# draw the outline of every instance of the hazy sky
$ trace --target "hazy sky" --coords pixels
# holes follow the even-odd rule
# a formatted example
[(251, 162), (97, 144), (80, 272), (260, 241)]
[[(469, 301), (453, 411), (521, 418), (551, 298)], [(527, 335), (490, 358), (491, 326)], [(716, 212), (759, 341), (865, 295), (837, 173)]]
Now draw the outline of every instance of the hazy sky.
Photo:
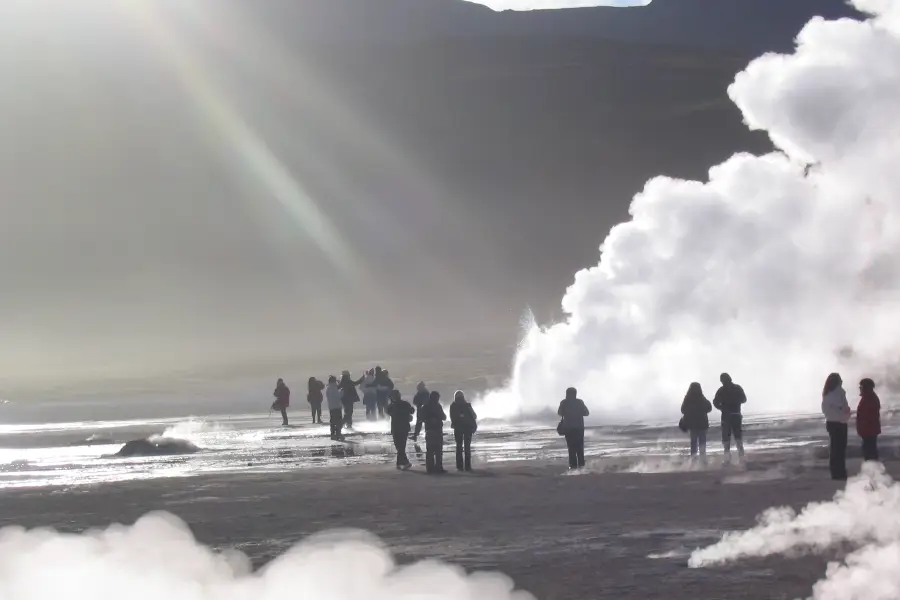
[(650, 4), (651, 0), (466, 0), (471, 2), (484, 5), (496, 10), (539, 10), (607, 6), (623, 7), (644, 6)]

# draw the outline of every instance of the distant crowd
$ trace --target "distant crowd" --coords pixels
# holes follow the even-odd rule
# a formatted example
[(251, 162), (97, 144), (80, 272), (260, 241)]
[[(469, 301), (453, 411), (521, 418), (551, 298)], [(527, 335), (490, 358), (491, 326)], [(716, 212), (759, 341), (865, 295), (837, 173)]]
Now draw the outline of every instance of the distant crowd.
[[(308, 378), (308, 398), (313, 424), (322, 424), (322, 407), (327, 404), (331, 440), (344, 441), (343, 428), (352, 429), (355, 405), (362, 402), (367, 420), (390, 419), (392, 436), (397, 453), (397, 469), (409, 469), (411, 465), (406, 453), (407, 440), (417, 441), (424, 429), (426, 448), (426, 468), (428, 473), (443, 473), (443, 430), (447, 417), (438, 392), (428, 390), (425, 382), (419, 382), (412, 404), (403, 399), (387, 371), (375, 366), (356, 380), (345, 370), (339, 378), (331, 375), (325, 383), (313, 377)], [(714, 408), (721, 412), (721, 434), (726, 463), (731, 463), (731, 449), (733, 440), (740, 461), (744, 460), (742, 407), (748, 400), (743, 388), (734, 382), (728, 372), (720, 375), (720, 386), (710, 403), (698, 382), (691, 383), (682, 403), (679, 428), (690, 435), (690, 456), (705, 461), (708, 431), (710, 427), (709, 414)], [(843, 480), (847, 479), (846, 458), (849, 423), (853, 414), (849, 406), (840, 375), (833, 372), (827, 379), (822, 394), (822, 408), (830, 441), (830, 466), (832, 479)], [(584, 468), (584, 418), (590, 414), (587, 405), (578, 397), (576, 388), (569, 388), (558, 409), (560, 421), (556, 431), (566, 439), (570, 469)], [(862, 439), (863, 460), (879, 460), (877, 438), (881, 434), (880, 405), (873, 380), (866, 378), (859, 382), (860, 398), (856, 414), (856, 429)], [(450, 425), (456, 442), (456, 466), (459, 471), (471, 471), (471, 440), (478, 427), (477, 415), (462, 391), (456, 391), (449, 410)], [(272, 409), (281, 412), (284, 426), (288, 425), (287, 409), (290, 404), (290, 389), (280, 378), (276, 385)]]

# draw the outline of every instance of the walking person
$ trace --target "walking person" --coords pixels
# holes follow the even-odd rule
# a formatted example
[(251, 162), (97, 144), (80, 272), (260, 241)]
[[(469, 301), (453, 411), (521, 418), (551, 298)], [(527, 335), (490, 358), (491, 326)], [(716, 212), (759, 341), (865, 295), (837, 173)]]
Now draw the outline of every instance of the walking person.
[(310, 405), (313, 424), (322, 424), (322, 405), (324, 400), (323, 391), (325, 388), (325, 384), (314, 377), (310, 377), (308, 381), (308, 402)]
[(423, 381), (417, 384), (417, 391), (414, 397), (413, 404), (416, 409), (416, 424), (412, 440), (417, 441), (422, 429), (423, 423), (424, 407), (427, 403), (431, 394)]
[(472, 406), (466, 399), (465, 394), (461, 391), (457, 391), (454, 396), (454, 400), (450, 407), (450, 419), (456, 443), (456, 467), (458, 471), (471, 472), (471, 443), (473, 435), (477, 428), (477, 416)]
[(443, 449), (443, 424), (446, 419), (446, 415), (440, 402), (440, 394), (433, 390), (429, 396), (429, 400), (424, 406), (423, 424), (425, 429), (426, 449), (426, 469), (429, 474), (441, 474), (446, 473), (443, 467), (442, 459)]
[(741, 386), (734, 383), (729, 373), (721, 373), (720, 378), (721, 386), (714, 395), (713, 406), (721, 412), (722, 439), (726, 464), (731, 463), (731, 441), (733, 436), (738, 452), (739, 460), (743, 461), (745, 455), (742, 437), (742, 405), (747, 402), (746, 394)]
[(558, 415), (562, 418), (557, 430), (565, 436), (568, 452), (570, 470), (585, 467), (584, 448), (584, 418), (590, 414), (588, 409), (583, 401), (577, 397), (577, 388), (571, 387), (566, 390), (565, 399), (561, 401), (558, 410)]
[(713, 409), (711, 402), (704, 396), (701, 385), (697, 382), (692, 382), (684, 398), (681, 410), (683, 417), (683, 426), (690, 434), (690, 452), (692, 459), (699, 454), (701, 460), (705, 462), (706, 454), (707, 433), (709, 428), (709, 420), (708, 415)]
[(381, 419), (385, 417), (385, 411), (388, 404), (391, 393), (395, 387), (393, 381), (390, 379), (388, 370), (383, 370), (379, 367), (376, 367), (376, 379), (375, 381), (377, 393), (377, 404), (378, 418)]
[(832, 373), (827, 377), (822, 394), (822, 411), (826, 420), (826, 428), (830, 438), (830, 447), (829, 462), (831, 477), (834, 480), (842, 481), (847, 479), (846, 456), (846, 451), (848, 439), (848, 425), (851, 414), (845, 391), (842, 386), (842, 379), (838, 373)]
[(349, 371), (344, 370), (342, 374), (341, 380), (338, 387), (340, 388), (343, 394), (342, 399), (343, 416), (344, 420), (343, 423), (347, 428), (353, 429), (353, 420), (354, 404), (360, 402), (357, 386), (361, 384), (365, 379), (365, 375), (358, 380), (353, 380), (350, 375)]
[(330, 416), (330, 436), (332, 440), (341, 441), (343, 438), (341, 431), (343, 423), (343, 417), (342, 413), (343, 403), (343, 392), (340, 388), (335, 376), (330, 376), (328, 380), (328, 384), (325, 391), (326, 400), (328, 405)]
[(374, 369), (370, 369), (366, 374), (362, 385), (363, 391), (363, 403), (365, 407), (365, 411), (366, 419), (371, 421), (376, 419), (377, 398), (377, 384)]
[(290, 390), (283, 380), (284, 379), (279, 378), (276, 383), (276, 387), (273, 393), (275, 400), (271, 406), (272, 410), (276, 410), (280, 412), (283, 419), (282, 426), (288, 426), (288, 418), (286, 410), (289, 406), (290, 398)]
[(391, 420), (391, 432), (396, 450), (397, 454), (396, 469), (407, 469), (412, 466), (406, 454), (406, 447), (410, 431), (410, 427), (415, 411), (413, 407), (406, 401), (402, 399), (401, 394), (398, 390), (393, 390), (391, 394), (391, 401), (386, 411)]
[(875, 382), (869, 378), (864, 378), (859, 383), (860, 398), (856, 414), (856, 420), (857, 432), (862, 440), (863, 461), (879, 461), (879, 456), (877, 441), (878, 437), (881, 433), (880, 411), (881, 407), (880, 399), (875, 392)]

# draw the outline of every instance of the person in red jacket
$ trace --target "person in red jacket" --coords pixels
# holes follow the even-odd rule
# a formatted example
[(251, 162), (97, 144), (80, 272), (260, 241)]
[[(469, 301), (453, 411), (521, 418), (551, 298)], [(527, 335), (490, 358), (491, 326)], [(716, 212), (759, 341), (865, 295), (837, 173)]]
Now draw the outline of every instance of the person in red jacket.
[(881, 434), (880, 413), (881, 406), (879, 398), (875, 392), (875, 385), (872, 379), (866, 378), (861, 380), (859, 385), (860, 393), (860, 399), (857, 410), (857, 431), (862, 440), (863, 457), (865, 461), (875, 461), (879, 460), (877, 444), (877, 437)]

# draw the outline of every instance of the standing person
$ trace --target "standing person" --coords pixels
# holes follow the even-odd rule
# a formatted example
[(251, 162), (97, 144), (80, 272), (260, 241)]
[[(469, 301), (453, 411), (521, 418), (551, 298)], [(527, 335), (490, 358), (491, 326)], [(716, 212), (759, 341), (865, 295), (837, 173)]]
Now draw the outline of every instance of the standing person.
[(325, 393), (330, 415), (330, 424), (331, 440), (340, 441), (343, 437), (341, 432), (343, 421), (342, 411), (343, 403), (343, 392), (340, 388), (337, 380), (335, 376), (329, 376), (328, 383)]
[(456, 391), (454, 400), (450, 407), (450, 418), (456, 444), (456, 467), (458, 471), (471, 471), (471, 439), (477, 428), (477, 415), (462, 391)]
[(426, 471), (431, 474), (441, 474), (446, 473), (442, 464), (443, 440), (443, 424), (446, 419), (446, 415), (440, 402), (440, 394), (433, 390), (429, 396), (429, 400), (424, 406), (423, 424), (425, 429), (426, 447)]
[(571, 387), (566, 390), (565, 399), (561, 401), (558, 410), (558, 415), (562, 418), (560, 427), (565, 436), (568, 452), (570, 469), (577, 469), (585, 466), (584, 449), (584, 417), (589, 416), (589, 411), (584, 402), (578, 398), (576, 388)]
[(360, 402), (357, 388), (365, 379), (365, 374), (358, 380), (353, 380), (350, 375), (349, 371), (343, 370), (339, 387), (343, 393), (342, 401), (342, 405), (344, 413), (344, 425), (348, 428), (353, 428), (353, 420), (354, 404)]
[(283, 419), (283, 426), (288, 426), (288, 417), (286, 411), (289, 405), (290, 397), (290, 390), (283, 380), (284, 379), (279, 378), (276, 383), (276, 387), (273, 393), (275, 400), (271, 406), (272, 410), (279, 410)]
[(713, 406), (721, 412), (722, 439), (726, 463), (731, 463), (731, 440), (733, 436), (738, 452), (739, 460), (743, 461), (745, 453), (742, 438), (742, 405), (747, 402), (746, 394), (741, 386), (733, 383), (731, 376), (727, 373), (721, 373), (720, 378), (721, 386), (714, 395)]
[(376, 420), (377, 398), (377, 387), (374, 369), (370, 369), (366, 374), (362, 385), (363, 389), (363, 403), (365, 407), (366, 420)]
[(391, 431), (394, 443), (397, 453), (397, 461), (396, 465), (397, 469), (407, 469), (412, 466), (406, 454), (406, 447), (407, 441), (410, 431), (410, 425), (413, 419), (414, 409), (408, 402), (402, 399), (401, 394), (398, 390), (394, 390), (391, 395), (391, 402), (387, 408), (387, 413), (391, 419)]
[(848, 425), (851, 414), (845, 391), (842, 386), (842, 380), (839, 374), (833, 372), (827, 377), (822, 394), (822, 411), (826, 419), (826, 426), (830, 439), (830, 452), (829, 463), (832, 480), (847, 480), (846, 457), (846, 451), (848, 439)]
[(377, 404), (378, 418), (385, 418), (385, 410), (389, 401), (390, 395), (394, 388), (394, 382), (390, 379), (388, 370), (383, 370), (379, 367), (376, 367)]
[(709, 428), (709, 420), (708, 415), (712, 410), (712, 403), (704, 396), (701, 385), (697, 382), (690, 383), (690, 385), (682, 404), (681, 409), (684, 421), (684, 426), (690, 433), (690, 452), (692, 457), (697, 456), (698, 452), (703, 461), (706, 456), (706, 450), (707, 432)]
[(856, 414), (857, 422), (857, 431), (862, 440), (863, 461), (879, 461), (877, 438), (881, 434), (880, 411), (881, 406), (879, 397), (875, 392), (875, 385), (873, 380), (869, 378), (861, 379), (859, 386), (860, 398)]
[(314, 377), (310, 377), (308, 381), (308, 403), (310, 404), (313, 424), (322, 424), (321, 415), (322, 415), (323, 391), (326, 385)]
[(419, 382), (417, 385), (417, 391), (413, 400), (413, 404), (416, 409), (416, 422), (415, 429), (412, 440), (417, 441), (422, 429), (424, 412), (423, 409), (430, 397), (430, 393), (424, 382)]

